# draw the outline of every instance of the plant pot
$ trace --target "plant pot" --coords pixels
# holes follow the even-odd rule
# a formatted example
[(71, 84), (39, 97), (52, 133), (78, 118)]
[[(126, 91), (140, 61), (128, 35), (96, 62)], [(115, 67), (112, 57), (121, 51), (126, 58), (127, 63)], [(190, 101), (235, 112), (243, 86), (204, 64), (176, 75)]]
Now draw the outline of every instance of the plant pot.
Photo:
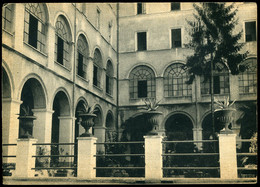
[(229, 108), (225, 109), (218, 109), (214, 111), (216, 118), (216, 119), (219, 124), (224, 126), (226, 128), (223, 130), (221, 130), (221, 133), (232, 133), (232, 130), (228, 128), (228, 127), (233, 120), (233, 112), (237, 110), (234, 109), (232, 108)]
[(33, 127), (34, 123), (33, 125), (33, 120), (37, 119), (36, 118), (35, 116), (19, 116), (18, 118), (21, 122), (21, 126), (25, 132), (24, 133), (20, 138), (33, 138), (31, 133), (29, 132)]
[(159, 125), (158, 124), (158, 118), (161, 114), (162, 116), (162, 112), (156, 111), (147, 111), (149, 112), (144, 112), (143, 114), (144, 118), (146, 121), (148, 125), (152, 127), (151, 131), (148, 132), (147, 135), (158, 135), (158, 134), (157, 130)]
[(94, 126), (94, 120), (93, 122), (94, 118), (98, 115), (94, 114), (79, 114), (79, 116), (81, 119), (81, 121), (79, 122), (81, 126), (85, 129), (85, 132), (79, 136), (82, 137), (91, 137), (92, 135), (93, 134), (89, 133), (89, 129)]

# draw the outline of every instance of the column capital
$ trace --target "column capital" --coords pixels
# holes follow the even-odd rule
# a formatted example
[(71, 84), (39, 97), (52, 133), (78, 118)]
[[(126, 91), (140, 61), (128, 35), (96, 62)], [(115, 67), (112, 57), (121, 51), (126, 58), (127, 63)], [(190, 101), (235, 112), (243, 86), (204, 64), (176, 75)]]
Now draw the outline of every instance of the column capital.
[(2, 98), (2, 102), (11, 102), (19, 104), (22, 104), (23, 102), (24, 101), (14, 99), (12, 98)]
[(146, 139), (148, 138), (153, 139), (161, 138), (162, 140), (163, 136), (157, 135), (148, 135), (143, 137)]
[(97, 138), (93, 136), (94, 137), (77, 137), (78, 140), (97, 140)]
[(32, 112), (41, 112), (54, 113), (54, 110), (52, 110), (45, 108), (41, 108), (37, 109), (32, 109)]

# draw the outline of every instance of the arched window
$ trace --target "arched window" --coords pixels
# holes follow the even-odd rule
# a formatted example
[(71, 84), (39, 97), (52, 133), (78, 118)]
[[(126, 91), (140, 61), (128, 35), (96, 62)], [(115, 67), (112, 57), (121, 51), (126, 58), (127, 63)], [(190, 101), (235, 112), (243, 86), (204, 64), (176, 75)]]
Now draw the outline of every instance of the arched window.
[(13, 4), (7, 3), (9, 4), (6, 4), (4, 5), (2, 11), (3, 9), (2, 14), (2, 28), (9, 32), (12, 32), (12, 26), (14, 11)]
[(241, 94), (256, 93), (257, 89), (257, 62), (256, 58), (252, 58), (245, 60), (243, 63), (244, 66), (245, 64), (246, 70), (242, 73), (240, 73), (238, 77), (239, 81), (239, 93)]
[(69, 28), (63, 16), (59, 16), (55, 25), (55, 33), (56, 31), (55, 38), (55, 58), (56, 62), (61, 63), (59, 64), (66, 66), (64, 67), (70, 68), (69, 60), (70, 50), (70, 46), (69, 44), (71, 41), (70, 35)]
[(26, 5), (25, 3), (24, 31), (24, 41), (40, 51), (45, 52), (45, 48), (46, 42), (45, 44), (46, 38), (45, 28), (46, 22), (46, 18), (44, 8), (42, 3), (27, 3)]
[(140, 98), (155, 98), (155, 86), (156, 88), (155, 79), (155, 75), (152, 69), (146, 66), (142, 65), (133, 69), (130, 74), (130, 83), (129, 87), (130, 93), (130, 97), (131, 99)]
[(186, 72), (185, 65), (184, 65), (180, 63), (174, 63), (167, 68), (164, 75), (164, 92), (166, 97), (177, 96), (191, 96), (191, 85), (187, 84), (186, 82), (188, 79), (187, 70)]
[[(227, 68), (223, 64), (217, 63), (215, 67), (215, 69), (213, 69), (213, 75), (214, 73), (213, 80), (213, 93), (216, 94), (227, 94), (230, 92), (229, 79), (229, 73)], [(201, 94), (204, 95), (211, 94), (210, 80), (204, 81), (205, 80), (204, 76), (201, 76), (200, 80), (201, 88)], [(210, 78), (210, 75), (209, 76)]]
[(101, 86), (101, 78), (103, 65), (102, 60), (101, 52), (97, 49), (96, 49), (94, 53), (94, 62), (93, 67), (94, 65), (93, 70), (93, 84), (98, 87), (100, 88)]
[(108, 59), (106, 70), (106, 93), (109, 93), (107, 94), (112, 95), (113, 87), (113, 76), (114, 74), (112, 62), (109, 60)]
[(86, 41), (86, 40), (83, 35), (80, 35), (78, 39), (77, 46), (77, 75), (78, 75), (83, 78), (86, 78), (86, 70), (87, 58), (89, 55), (89, 50), (88, 45)]

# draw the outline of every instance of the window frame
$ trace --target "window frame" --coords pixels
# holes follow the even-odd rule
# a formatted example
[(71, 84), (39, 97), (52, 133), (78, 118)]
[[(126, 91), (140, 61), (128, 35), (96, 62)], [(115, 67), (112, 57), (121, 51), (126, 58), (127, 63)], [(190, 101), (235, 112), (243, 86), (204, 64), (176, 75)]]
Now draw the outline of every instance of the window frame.
[[(182, 48), (183, 46), (183, 28), (181, 27), (174, 27), (170, 29), (170, 48), (173, 49), (178, 48)], [(180, 36), (181, 34), (180, 39), (180, 43), (181, 43), (179, 47), (174, 47), (173, 44), (173, 30), (180, 30)]]
[[(25, 7), (24, 10), (25, 14), (24, 15), (24, 24), (23, 39), (27, 44), (40, 51), (44, 53), (45, 53), (46, 47), (46, 13), (44, 7), (44, 5), (40, 5), (40, 3), (26, 3), (24, 7)], [(35, 36), (32, 36), (32, 34), (30, 34), (30, 29), (32, 25), (32, 23), (30, 23), (30, 20), (31, 16), (37, 19), (37, 31), (34, 32), (37, 33)], [(37, 41), (36, 42), (36, 45), (33, 44), (29, 42), (31, 40), (29, 39)], [(31, 7), (35, 7), (34, 8), (31, 10)], [(33, 13), (32, 10), (33, 10), (35, 11)]]
[[(146, 3), (141, 2), (137, 2), (136, 5), (136, 15), (141, 15), (146, 14)], [(141, 3), (141, 11), (142, 12), (138, 13), (138, 9), (140, 9), (138, 7)]]
[[(189, 78), (187, 71), (186, 69), (181, 67), (186, 65), (181, 62), (174, 62), (168, 66), (167, 67), (164, 72), (164, 77), (163, 75), (164, 81), (164, 85), (163, 83), (164, 89), (164, 96), (167, 97), (191, 97), (192, 95), (192, 85), (190, 84), (185, 83)], [(176, 94), (173, 93), (177, 92), (176, 93)], [(177, 76), (180, 75), (182, 76)]]
[[(7, 4), (4, 8), (3, 6), (2, 19), (2, 28), (6, 31), (11, 33), (13, 30), (13, 21), (14, 9), (13, 4)], [(7, 16), (7, 11), (5, 10), (9, 10), (10, 12), (9, 16), (10, 16), (10, 20)], [(7, 24), (7, 22), (9, 26), (8, 27), (6, 26)]]
[[(147, 41), (148, 37), (148, 32), (146, 31), (137, 31), (136, 34), (136, 51), (140, 52), (143, 51), (147, 51), (148, 49), (148, 39)], [(145, 33), (145, 49), (141, 50), (139, 48), (139, 40), (138, 35), (142, 33)]]
[[(93, 67), (93, 85), (101, 89), (101, 80), (102, 76), (103, 62), (101, 51), (97, 48), (96, 48), (94, 52)], [(94, 59), (99, 56), (94, 56), (96, 55), (96, 51), (98, 51), (100, 58), (98, 62)], [(96, 68), (96, 72), (95, 74), (95, 70)], [(95, 83), (96, 81), (96, 85)]]
[[(171, 12), (176, 11), (182, 10), (181, 9), (181, 2), (171, 2), (170, 5), (170, 10)], [(172, 4), (174, 3), (179, 3), (179, 9), (173, 9), (173, 5)]]
[(106, 71), (106, 75), (105, 80), (106, 78), (105, 83), (106, 81), (105, 87), (105, 91), (107, 95), (108, 93), (111, 97), (113, 94), (113, 78), (114, 74), (113, 76), (114, 72), (113, 65), (111, 60), (108, 60), (107, 62)]
[[(156, 96), (156, 79), (154, 71), (149, 66), (143, 65), (139, 65), (132, 69), (132, 70), (129, 75), (129, 96), (130, 100), (134, 99), (151, 98), (155, 98)], [(147, 81), (147, 97), (138, 97), (138, 81)]]
[[(244, 40), (246, 43), (249, 42), (256, 42), (257, 40), (257, 24), (256, 20), (247, 20), (245, 21), (244, 22)], [(251, 23), (249, 22), (254, 22), (255, 24), (255, 40), (253, 40), (247, 41), (246, 36), (247, 36), (246, 27), (246, 23)]]

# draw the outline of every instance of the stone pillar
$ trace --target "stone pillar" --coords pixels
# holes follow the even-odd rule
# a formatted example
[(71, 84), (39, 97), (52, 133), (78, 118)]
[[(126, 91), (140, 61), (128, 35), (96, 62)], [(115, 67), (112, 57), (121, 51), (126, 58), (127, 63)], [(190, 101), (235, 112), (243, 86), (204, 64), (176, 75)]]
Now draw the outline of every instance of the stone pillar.
[[(203, 139), (202, 136), (202, 128), (195, 128), (191, 129), (193, 130), (193, 136), (194, 138), (192, 139), (197, 140), (202, 140)], [(197, 142), (195, 143), (198, 149), (198, 150), (202, 150), (202, 144), (203, 146), (202, 142)]]
[[(19, 130), (19, 118), (18, 120), (20, 110), (20, 106), (22, 103), (22, 101), (9, 98), (2, 98), (2, 108), (5, 110), (2, 110), (2, 143), (5, 144), (16, 144), (18, 138)], [(3, 149), (3, 155), (16, 155), (16, 146), (4, 146)], [(3, 158), (4, 163), (15, 163), (15, 158)]]
[(237, 165), (236, 145), (236, 134), (219, 134), (219, 147), (220, 173), (220, 178), (223, 179), (236, 179), (238, 174)]
[[(94, 136), (97, 137), (98, 141), (97, 139), (98, 143), (102, 143), (105, 142), (105, 138), (106, 128), (104, 127), (96, 126), (98, 127), (93, 127), (94, 129)], [(98, 151), (102, 151), (104, 152), (105, 150), (104, 145), (99, 145), (97, 148)]]
[(96, 170), (93, 168), (96, 167), (96, 157), (93, 156), (96, 154), (96, 144), (97, 138), (95, 137), (78, 137), (78, 157), (77, 164), (78, 164), (77, 171), (77, 176), (78, 178), (93, 179), (96, 177)]
[(14, 22), (15, 20), (14, 29), (15, 35), (14, 39), (15, 39), (14, 45), (15, 49), (21, 52), (23, 48), (23, 41), (24, 35), (23, 37), (24, 31), (24, 13), (25, 7), (23, 3), (16, 3), (15, 5)]
[(161, 180), (163, 176), (162, 168), (163, 164), (162, 159), (162, 136), (154, 135), (156, 136), (151, 135), (153, 136), (144, 136), (145, 142), (145, 180), (150, 181), (152, 182)]
[(38, 139), (38, 143), (51, 143), (51, 139), (52, 121), (52, 115), (54, 111), (53, 110), (41, 109), (32, 109), (34, 116), (38, 117), (37, 118), (34, 122), (33, 133), (33, 137), (37, 139)]
[(30, 139), (18, 139), (17, 141), (17, 145), (16, 164), (16, 169), (14, 173), (14, 176), (17, 177), (24, 177), (22, 178), (34, 177), (35, 172), (36, 171), (31, 169), (35, 167), (35, 157), (31, 157), (34, 155), (36, 155), (36, 147), (35, 145), (31, 145), (37, 142), (37, 139), (32, 139), (28, 138)]

